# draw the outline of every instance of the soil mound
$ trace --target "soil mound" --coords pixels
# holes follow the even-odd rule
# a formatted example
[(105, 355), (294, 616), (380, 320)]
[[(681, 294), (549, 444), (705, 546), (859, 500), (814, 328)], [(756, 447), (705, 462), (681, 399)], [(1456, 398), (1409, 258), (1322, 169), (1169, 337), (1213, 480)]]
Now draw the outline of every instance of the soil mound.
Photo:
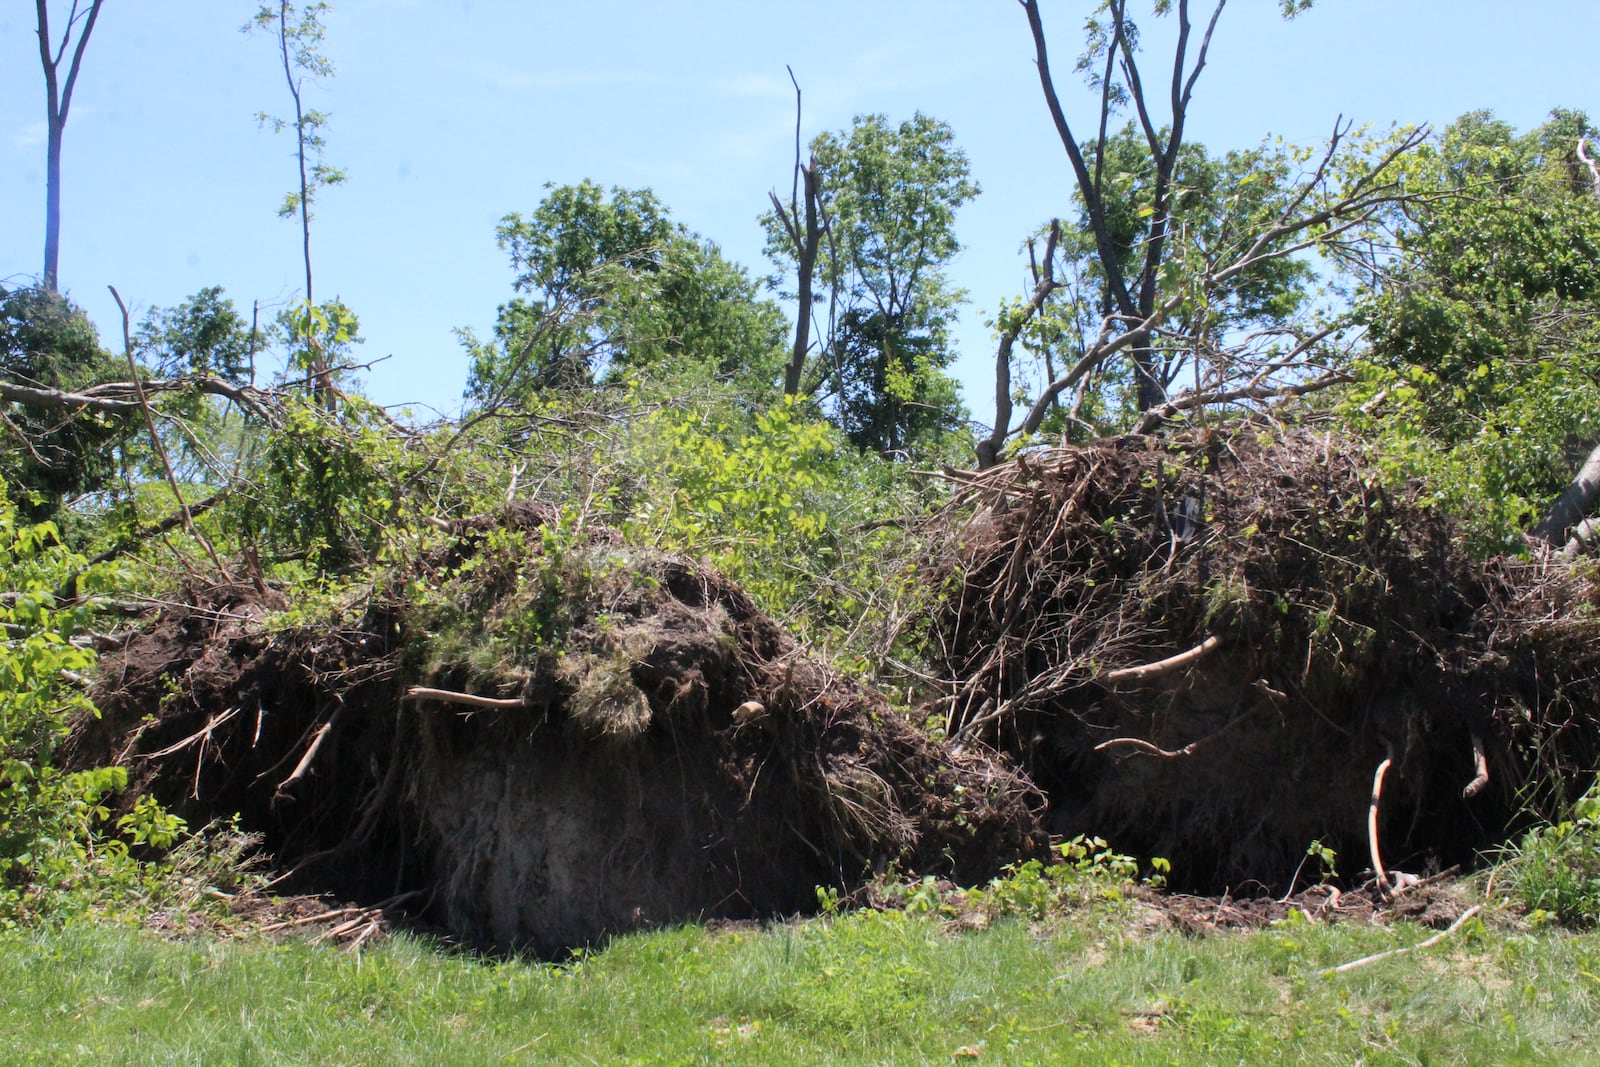
[(964, 480), (932, 578), (956, 589), (933, 624), (940, 671), (956, 683), (940, 705), (952, 735), (1014, 753), (1050, 798), (1051, 832), (1100, 834), (1122, 851), (1170, 858), (1176, 884), (1211, 893), (1255, 881), (1283, 888), (1315, 840), (1337, 851), (1344, 874), (1371, 865), (1367, 824), (1377, 770), (1387, 758), (1378, 832), (1384, 862), (1414, 871), (1461, 862), (1502, 841), (1513, 819), (1593, 768), (1600, 711), (1600, 586), (1567, 568), (1504, 560), (1476, 565), (1458, 546), (1449, 522), (1405, 493), (1388, 493), (1352, 443), (1306, 434), (1267, 439), (1250, 432), (1162, 440), (1140, 437), (1038, 452)]
[(131, 797), (147, 791), (196, 824), (238, 812), (244, 828), (260, 832), (289, 883), (365, 903), (404, 900), (414, 913), (472, 945), (550, 952), (644, 925), (690, 919), (758, 917), (814, 908), (819, 884), (847, 891), (888, 865), (975, 881), (1043, 848), (1041, 794), (1005, 759), (936, 744), (877, 696), (809, 657), (728, 580), (687, 560), (623, 547), (613, 535), (571, 531), (547, 509), (524, 506), (499, 517), (456, 523), (447, 541), (386, 587), (314, 624), (294, 622), (280, 593), (236, 584), (197, 588), (102, 661), (94, 698), (104, 717), (80, 724), (73, 743), (78, 765), (114, 761), (130, 768)]

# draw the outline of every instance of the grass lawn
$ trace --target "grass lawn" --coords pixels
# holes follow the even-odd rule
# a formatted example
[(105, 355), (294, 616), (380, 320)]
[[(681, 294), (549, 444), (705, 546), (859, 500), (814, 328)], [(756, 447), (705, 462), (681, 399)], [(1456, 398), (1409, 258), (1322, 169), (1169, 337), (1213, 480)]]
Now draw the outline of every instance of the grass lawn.
[(1193, 936), (1153, 924), (1127, 903), (1098, 905), (1040, 927), (1009, 920), (980, 931), (959, 931), (935, 917), (865, 911), (786, 927), (713, 933), (692, 926), (624, 937), (567, 965), (471, 958), (404, 935), (352, 952), (305, 940), (203, 939), (174, 942), (134, 928), (84, 923), (0, 936), (0, 1025), (4, 1063), (93, 1064), (798, 1064), (1405, 1064), (1600, 1063), (1600, 936), (1470, 923), (1434, 947), (1332, 977), (1321, 970), (1367, 954), (1422, 941), (1434, 931), (1411, 925), (1282, 923), (1266, 930)]

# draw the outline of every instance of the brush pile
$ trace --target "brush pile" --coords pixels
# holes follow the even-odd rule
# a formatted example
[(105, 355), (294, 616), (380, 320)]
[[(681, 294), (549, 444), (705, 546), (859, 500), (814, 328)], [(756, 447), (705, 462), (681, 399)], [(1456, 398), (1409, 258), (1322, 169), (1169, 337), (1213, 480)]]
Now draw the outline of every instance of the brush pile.
[[(1600, 715), (1600, 586), (1565, 567), (1504, 560), (1476, 565), (1453, 540), (1451, 524), (1406, 493), (1388, 493), (1351, 443), (1306, 433), (1268, 440), (1249, 432), (1165, 439), (1137, 437), (1031, 453), (981, 474), (963, 476), (932, 575), (953, 590), (933, 627), (939, 670), (952, 681), (940, 705), (950, 736), (1013, 753), (1050, 798), (1050, 830), (1101, 835), (1120, 850), (1170, 858), (1179, 884), (1211, 891), (1252, 882), (1283, 886), (1314, 841), (1336, 850), (1346, 874), (1366, 864), (1419, 870), (1472, 859), (1475, 850), (1497, 844), (1539, 789), (1572, 785), (1593, 769)], [(1376, 770), (1387, 761), (1381, 806), (1372, 802)]]
[(195, 824), (239, 812), (243, 828), (261, 833), (288, 886), (327, 892), (366, 905), (403, 903), (411, 914), (470, 944), (550, 952), (644, 925), (691, 919), (759, 917), (814, 908), (818, 885), (848, 891), (889, 866), (975, 881), (1042, 849), (1040, 794), (1005, 760), (936, 743), (878, 697), (806, 655), (732, 583), (688, 560), (624, 547), (611, 534), (566, 530), (541, 506), (522, 506), (499, 516), (455, 523), (443, 542), (348, 606), (294, 621), (282, 595), (259, 584), (198, 587), (103, 661), (94, 697), (104, 717), (80, 724), (75, 739), (77, 764), (119, 763), (131, 770), (126, 805), (148, 792)]

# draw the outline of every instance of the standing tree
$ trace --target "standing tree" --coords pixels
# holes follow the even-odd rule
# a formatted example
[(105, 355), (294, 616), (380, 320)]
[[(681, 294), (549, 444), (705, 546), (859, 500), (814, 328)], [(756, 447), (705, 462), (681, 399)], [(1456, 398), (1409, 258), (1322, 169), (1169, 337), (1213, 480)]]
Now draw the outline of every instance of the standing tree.
[[(895, 127), (882, 115), (859, 115), (848, 132), (822, 134), (812, 141), (812, 163), (803, 172), (827, 237), (817, 265), (828, 288), (829, 327), (805, 393), (819, 395), (833, 419), (859, 447), (890, 455), (933, 442), (951, 432), (965, 419), (953, 381), (943, 371), (953, 357), (946, 334), (964, 294), (949, 285), (942, 269), (961, 247), (954, 234), (954, 213), (980, 192), (947, 124), (919, 114)], [(769, 257), (801, 273), (810, 227), (801, 239), (795, 202), (786, 209), (763, 215)]]
[(334, 402), (331, 371), (318, 323), (319, 311), (324, 321), (334, 317), (332, 306), (318, 309), (314, 301), (310, 227), (313, 203), (319, 188), (344, 182), (345, 172), (324, 162), (326, 113), (305, 107), (303, 96), (305, 78), (329, 78), (335, 73), (332, 64), (320, 51), (325, 32), (321, 19), (330, 6), (325, 2), (307, 3), (296, 13), (290, 0), (280, 0), (275, 4), (263, 4), (244, 31), (268, 30), (277, 38), (286, 83), (293, 103), (294, 117), (292, 121), (258, 112), (258, 122), (278, 132), (291, 128), (295, 131), (298, 189), (286, 194), (278, 212), (282, 218), (300, 217), (305, 284), (304, 305), (301, 313), (287, 317), (292, 339), (299, 344), (314, 399), (330, 408)]
[[(784, 396), (798, 396), (811, 344), (810, 338), (815, 302), (814, 294), (815, 270), (821, 250), (821, 241), (826, 223), (816, 155), (812, 154), (808, 165), (801, 159), (801, 90), (791, 68), (789, 72), (796, 94), (795, 159), (790, 201), (786, 206), (773, 191), (769, 194), (774, 210), (773, 217), (782, 228), (790, 243), (796, 271), (796, 327), (790, 358), (785, 367)], [(804, 190), (804, 207), (802, 216), (801, 199), (802, 185)]]
[(649, 189), (611, 188), (610, 194), (591, 181), (554, 187), (531, 214), (511, 213), (502, 220), (496, 235), (516, 271), (514, 299), (500, 308), (493, 342), (482, 342), (463, 331), (471, 362), (467, 394), (480, 406), (525, 400), (537, 390), (585, 388), (619, 371), (678, 368), (740, 381), (754, 390), (768, 387), (776, 373), (783, 328), (781, 311), (769, 301), (759, 300), (757, 286), (740, 265), (728, 261), (714, 243), (702, 240), (677, 221)]
[[(79, 0), (73, 0), (58, 44), (52, 52), (47, 0), (35, 0), (39, 51), (47, 89), (47, 191), (43, 286), (50, 292), (58, 291), (61, 209), (61, 164), (62, 138), (84, 53), (104, 0), (92, 0), (87, 10), (81, 12)], [(60, 76), (60, 69), (72, 41), (74, 29), (81, 20), (82, 24), (64, 80)]]

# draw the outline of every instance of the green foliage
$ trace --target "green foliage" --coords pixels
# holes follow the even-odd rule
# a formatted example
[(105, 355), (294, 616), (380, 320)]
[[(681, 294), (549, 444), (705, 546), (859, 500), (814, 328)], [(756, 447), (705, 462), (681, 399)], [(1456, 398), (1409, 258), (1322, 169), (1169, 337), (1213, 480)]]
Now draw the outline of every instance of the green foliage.
[(247, 473), (252, 489), (231, 496), (222, 512), (225, 528), (240, 544), (259, 548), (263, 558), (305, 560), (312, 568), (332, 573), (379, 559), (390, 531), (411, 515), (403, 479), (414, 469), (406, 440), (397, 435), (380, 410), (358, 397), (352, 397), (337, 414), (301, 397), (288, 399), (280, 412), (281, 424), (270, 431)]
[[(53, 523), (27, 524), (0, 490), (0, 623), (6, 636), (0, 642), (0, 926), (30, 921), (70, 905), (74, 893), (81, 905), (117, 883), (138, 880), (139, 866), (128, 860), (127, 843), (104, 833), (109, 795), (127, 785), (126, 769), (113, 767), (67, 772), (60, 767), (59, 750), (74, 719), (98, 713), (82, 693), (83, 677), (93, 668), (94, 654), (71, 640), (88, 619), (88, 607), (59, 608), (53, 590), (74, 575), (91, 590), (106, 579), (97, 570), (85, 570), (85, 559), (62, 547)], [(133, 844), (167, 848), (183, 829), (181, 821), (148, 800), (120, 819), (117, 827)]]
[(1583, 114), (1557, 110), (1543, 127), (1521, 136), (1486, 112), (1467, 114), (1410, 163), (1407, 187), (1434, 194), (1397, 220), (1399, 258), (1385, 274), (1374, 274), (1359, 304), (1372, 338), (1370, 354), (1356, 366), (1361, 382), (1346, 407), (1350, 418), (1385, 443), (1396, 477), (1424, 477), (1438, 502), (1463, 518), (1474, 544), (1484, 552), (1518, 547), (1521, 533), (1560, 492), (1600, 433), (1600, 211), (1587, 170), (1576, 157), (1576, 141), (1589, 131)]
[[(919, 113), (895, 126), (883, 115), (857, 115), (850, 130), (818, 135), (811, 146), (829, 232), (817, 270), (818, 282), (829, 290), (831, 333), (814, 361), (806, 392), (819, 398), (830, 417), (858, 447), (889, 456), (951, 447), (946, 439), (956, 435), (967, 418), (952, 380), (943, 372), (953, 359), (947, 331), (965, 295), (948, 284), (943, 268), (960, 249), (954, 230), (955, 212), (980, 192), (969, 176), (968, 162), (947, 124)], [(787, 269), (797, 254), (776, 212), (763, 214), (768, 256)]]
[(1595, 787), (1573, 805), (1570, 818), (1530, 830), (1510, 853), (1506, 869), (1514, 893), (1521, 899), (1536, 921), (1551, 920), (1578, 927), (1591, 927), (1600, 921), (1600, 786)]
[(344, 170), (327, 164), (322, 157), (327, 144), (323, 131), (329, 118), (328, 114), (304, 107), (301, 95), (304, 78), (330, 78), (335, 72), (331, 62), (320, 51), (326, 32), (322, 19), (331, 6), (325, 2), (306, 3), (297, 11), (289, 0), (263, 4), (243, 28), (244, 32), (268, 32), (277, 39), (296, 113), (293, 119), (283, 119), (261, 111), (256, 117), (259, 124), (279, 133), (286, 129), (295, 130), (302, 181), (297, 188), (286, 193), (277, 211), (281, 218), (301, 217), (308, 224), (319, 188), (341, 183), (347, 179)]
[(182, 303), (170, 309), (153, 309), (146, 317), (133, 338), (135, 351), (142, 365), (159, 379), (186, 375), (218, 377), (235, 383), (250, 381), (253, 357), (251, 332), (231, 300), (224, 296), (220, 285), (201, 289)]
[(911, 655), (909, 618), (918, 619), (917, 598), (927, 595), (909, 562), (911, 545), (897, 523), (881, 521), (922, 507), (904, 471), (872, 454), (858, 455), (828, 424), (807, 415), (808, 405), (788, 398), (768, 410), (751, 412), (736, 403), (710, 400), (692, 405), (663, 406), (641, 419), (623, 458), (626, 513), (620, 524), (627, 538), (697, 555), (740, 583), (763, 609), (777, 616), (815, 648), (850, 653), (843, 666), (863, 671), (877, 668), (893, 643), (896, 655)]
[[(1140, 863), (1135, 857), (1113, 851), (1104, 839), (1080, 834), (1056, 846), (1057, 858), (1048, 864), (1036, 859), (1007, 867), (1005, 874), (992, 880), (986, 888), (970, 892), (971, 901), (999, 916), (1015, 915), (1038, 921), (1093, 900), (1120, 900), (1129, 886), (1140, 883)], [(1160, 857), (1152, 858), (1142, 884), (1158, 887), (1165, 886), (1171, 863)]]
[[(115, 470), (115, 448), (138, 423), (103, 414), (84, 414), (64, 419), (59, 411), (0, 402), (0, 414), (7, 421), (0, 425), (0, 474), (17, 492), (12, 504), (29, 520), (40, 521), (55, 517), (67, 498), (97, 489)], [(0, 380), (67, 392), (126, 377), (126, 366), (100, 347), (96, 331), (83, 312), (66, 298), (42, 288), (0, 288)]]
[(361, 342), (358, 318), (352, 310), (337, 299), (314, 305), (307, 300), (297, 303), (279, 313), (278, 324), (289, 345), (289, 368), (292, 376), (305, 375), (308, 381), (321, 370), (330, 370), (339, 358), (348, 354), (352, 346)]
[(601, 187), (588, 180), (577, 185), (547, 186), (548, 194), (531, 215), (508, 214), (496, 233), (514, 268), (516, 298), (501, 307), (492, 342), (479, 341), (469, 330), (461, 333), (471, 361), (467, 395), (481, 406), (508, 399), (524, 402), (541, 389), (570, 389), (621, 376), (625, 371), (697, 369), (706, 379), (736, 380), (757, 394), (770, 389), (780, 363), (784, 324), (777, 306), (758, 298), (756, 285), (743, 268), (724, 258), (715, 243), (703, 240), (675, 220), (650, 190), (613, 188), (608, 199)]

